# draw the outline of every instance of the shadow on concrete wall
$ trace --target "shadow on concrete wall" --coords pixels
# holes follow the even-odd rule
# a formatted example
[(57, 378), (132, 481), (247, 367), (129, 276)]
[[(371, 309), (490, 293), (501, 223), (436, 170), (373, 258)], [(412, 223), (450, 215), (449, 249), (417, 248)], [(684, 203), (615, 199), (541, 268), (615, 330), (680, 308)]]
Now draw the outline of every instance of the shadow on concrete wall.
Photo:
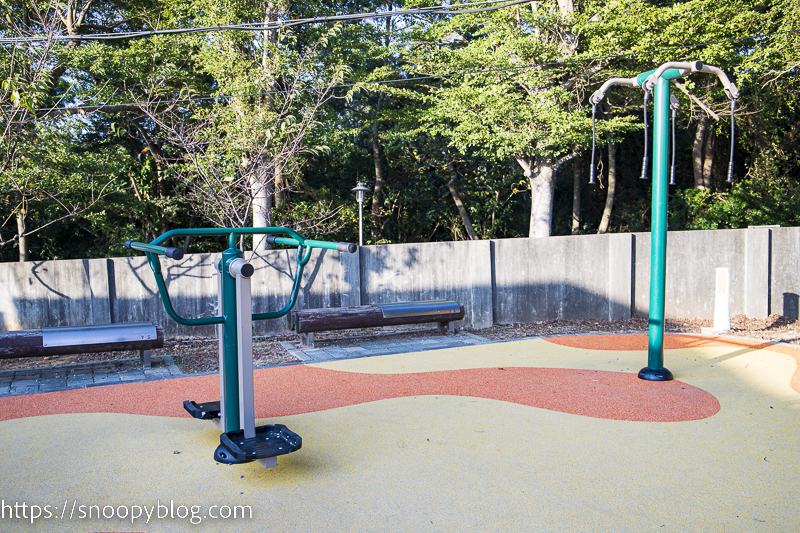
[[(490, 323), (521, 323), (560, 319), (583, 319), (608, 320), (612, 307), (622, 305), (596, 293), (569, 284), (534, 284), (525, 286), (504, 287), (497, 299), (498, 304), (494, 311), (490, 308), (490, 316), (474, 317), (475, 313), (481, 311), (472, 304), (471, 291), (481, 292), (491, 299), (491, 286), (487, 285), (469, 288), (455, 287), (433, 291), (399, 290), (385, 295), (379, 300), (363, 304), (415, 301), (433, 299), (454, 300), (465, 306), (466, 313), (465, 320), (457, 322), (458, 328), (478, 323), (477, 317)], [(150, 297), (146, 301), (116, 298), (110, 305), (117, 311), (112, 322), (123, 323), (153, 321), (163, 326), (167, 337), (216, 336), (214, 326), (202, 326), (192, 327), (179, 325), (166, 315), (160, 298), (157, 294)], [(189, 318), (195, 318), (190, 309), (214, 307), (216, 298), (197, 297), (193, 298), (184, 296), (172, 301), (179, 315)], [(276, 319), (258, 321), (254, 323), (254, 333), (258, 335), (291, 333), (291, 326), (287, 316)], [(254, 312), (280, 310), (288, 301), (288, 297), (254, 297)], [(22, 329), (33, 329), (52, 326), (58, 317), (49, 315), (28, 321), (22, 314)], [(94, 323), (89, 316), (73, 316), (70, 321), (57, 324), (63, 326), (89, 325)], [(15, 306), (20, 309), (26, 306), (46, 306), (46, 302), (14, 299)], [(304, 308), (313, 308), (320, 295), (307, 294)], [(69, 301), (73, 308), (88, 308), (92, 304), (89, 300)], [(203, 316), (215, 316), (212, 311)]]

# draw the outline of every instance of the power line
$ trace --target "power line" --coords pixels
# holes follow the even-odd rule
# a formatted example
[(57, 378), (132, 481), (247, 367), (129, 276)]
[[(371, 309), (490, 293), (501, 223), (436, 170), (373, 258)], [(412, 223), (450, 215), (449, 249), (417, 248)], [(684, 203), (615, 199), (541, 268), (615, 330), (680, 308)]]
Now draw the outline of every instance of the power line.
[[(397, 16), (414, 16), (434, 14), (462, 14), (477, 13), (497, 10), (516, 5), (529, 4), (530, 0), (487, 0), (461, 4), (432, 6), (382, 12), (374, 12), (315, 17), (266, 23), (247, 23), (161, 30), (151, 30), (131, 32), (70, 35), (38, 35), (27, 37), (0, 38), (0, 44), (26, 44), (46, 42), (73, 41), (103, 41), (151, 37), (159, 35), (172, 35), (221, 31), (267, 31), (309, 24), (356, 21)], [(488, 6), (468, 9), (453, 9), (456, 8), (467, 8), (471, 6)]]
[[(451, 78), (455, 77), (538, 68), (565, 66), (573, 64), (648, 55), (668, 51), (705, 47), (711, 45), (750, 40), (765, 39), (774, 36), (795, 33), (800, 33), (799, 29), (765, 34), (759, 34), (736, 38), (705, 42), (643, 51), (573, 59), (560, 61), (465, 71), (450, 73), (360, 82), (363, 85), (383, 85), (397, 83)], [(44, 113), (53, 111), (74, 110), (87, 110), (113, 112), (115, 108), (120, 109), (148, 105), (164, 105), (184, 102), (219, 101), (230, 99), (284, 94), (288, 91), (270, 91), (264, 92), (240, 94), (182, 98), (132, 102), (113, 104), (92, 104), (73, 106), (65, 108), (39, 108), (34, 111)], [(334, 85), (334, 89), (352, 88), (360, 83)]]

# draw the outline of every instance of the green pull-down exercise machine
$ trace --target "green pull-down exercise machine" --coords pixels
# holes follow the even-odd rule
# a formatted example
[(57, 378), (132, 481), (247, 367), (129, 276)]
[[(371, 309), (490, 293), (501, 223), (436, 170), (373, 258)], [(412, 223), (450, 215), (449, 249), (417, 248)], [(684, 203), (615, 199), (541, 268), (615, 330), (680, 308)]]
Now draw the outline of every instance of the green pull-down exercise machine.
[[(648, 365), (637, 374), (642, 379), (656, 381), (667, 381), (673, 378), (672, 373), (663, 366), (663, 353), (665, 306), (667, 224), (669, 116), (670, 108), (677, 109), (677, 102), (671, 102), (669, 81), (694, 72), (701, 72), (716, 75), (722, 83), (724, 91), (731, 101), (732, 125), (733, 132), (733, 112), (740, 92), (723, 71), (716, 67), (705, 65), (700, 61), (687, 62), (668, 62), (655, 69), (631, 78), (613, 78), (607, 81), (590, 98), (593, 108), (593, 123), (597, 105), (604, 99), (607, 90), (614, 84), (645, 89), (645, 135), (647, 135), (646, 113), (649, 94), (653, 90), (654, 103), (651, 232), (651, 254), (648, 359)], [(732, 133), (731, 158), (728, 173), (728, 181), (732, 181), (733, 151), (733, 137)], [(590, 183), (594, 183), (594, 156), (593, 152)], [(647, 154), (643, 162), (642, 177), (646, 177)], [(647, 151), (647, 137), (645, 137), (645, 151)]]

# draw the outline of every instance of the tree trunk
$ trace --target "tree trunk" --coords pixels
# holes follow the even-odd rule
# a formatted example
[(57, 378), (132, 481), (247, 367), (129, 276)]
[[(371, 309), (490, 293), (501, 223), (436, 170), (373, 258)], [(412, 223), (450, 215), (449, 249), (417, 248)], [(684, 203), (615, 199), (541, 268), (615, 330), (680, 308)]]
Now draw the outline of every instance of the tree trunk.
[(18, 238), (19, 262), (25, 262), (29, 260), (28, 237), (25, 233), (26, 229), (25, 216), (24, 210), (17, 210), (16, 217), (19, 238)]
[(573, 194), (572, 217), (572, 222), (571, 233), (575, 235), (579, 233), (581, 225), (581, 195), (583, 184), (583, 178), (582, 174), (583, 168), (583, 160), (579, 152), (573, 161)]
[(524, 173), (530, 184), (532, 198), (530, 219), (529, 236), (531, 238), (550, 236), (551, 231), (553, 200), (555, 188), (556, 162), (552, 155), (544, 155), (537, 158), (526, 156), (517, 156), (517, 161), (522, 166)]
[(704, 148), (702, 178), (704, 189), (710, 189), (712, 185), (712, 179), (711, 175), (713, 164), (715, 140), (715, 134), (713, 129), (707, 132)]
[(600, 225), (598, 230), (598, 234), (603, 234), (607, 232), (609, 225), (615, 197), (616, 171), (616, 155), (618, 146), (615, 142), (608, 145), (608, 178), (607, 197)]
[(451, 161), (448, 166), (450, 177), (447, 183), (448, 188), (460, 214), (466, 230), (471, 240), (478, 240), (479, 238), (474, 228), (473, 224), (463, 203), (456, 185), (457, 177), (457, 172), (454, 164)]
[(707, 129), (708, 121), (708, 117), (704, 115), (698, 120), (692, 154), (693, 162), (694, 185), (696, 189), (703, 190), (707, 188), (703, 178), (703, 150), (705, 134)]
[[(282, 207), (286, 200), (286, 189), (284, 176), (277, 155), (273, 173), (274, 178), (269, 189), (270, 199), (259, 197), (262, 207), (270, 211), (264, 218), (272, 222), (271, 211), (274, 196), (274, 204), (276, 208)], [(278, 21), (283, 7), (280, 1), (267, 1), (264, 18), (265, 27)], [(264, 46), (262, 52), (262, 68), (265, 75), (271, 75), (270, 68), (270, 61), (272, 53), (268, 46)], [(263, 31), (264, 42), (274, 45), (278, 44), (279, 30), (274, 28)], [(272, 108), (274, 104), (274, 96), (268, 93), (265, 97), (267, 107)], [(276, 91), (276, 81), (273, 77), (268, 83), (270, 91)], [(267, 244), (267, 249), (272, 249)]]
[(379, 98), (378, 106), (376, 116), (372, 126), (372, 148), (375, 171), (375, 183), (372, 197), (371, 212), (372, 224), (371, 235), (373, 243), (380, 240), (382, 227), (381, 212), (382, 195), (381, 193), (384, 182), (384, 178), (382, 164), (380, 154), (380, 142), (377, 115), (380, 109), (381, 98)]
[(285, 204), (286, 198), (286, 181), (281, 167), (277, 163), (274, 169), (274, 202), (276, 208), (280, 208)]
[[(253, 221), (253, 227), (270, 227), (272, 224), (272, 202), (273, 198), (272, 189), (272, 183), (265, 174), (255, 175), (251, 180), (251, 193), (253, 197), (252, 203)], [(257, 253), (271, 249), (264, 236), (258, 235), (254, 235), (253, 250)]]
[(568, 14), (574, 13), (575, 10), (573, 0), (558, 0), (559, 12), (565, 15)]

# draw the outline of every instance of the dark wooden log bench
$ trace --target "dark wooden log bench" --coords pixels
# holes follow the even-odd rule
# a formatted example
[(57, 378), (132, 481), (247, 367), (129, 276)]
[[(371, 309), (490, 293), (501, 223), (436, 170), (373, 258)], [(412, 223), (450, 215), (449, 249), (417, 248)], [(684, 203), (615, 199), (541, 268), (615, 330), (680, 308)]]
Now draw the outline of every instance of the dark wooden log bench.
[(451, 301), (419, 301), (349, 307), (296, 310), (292, 312), (293, 329), (301, 336), (301, 344), (314, 349), (314, 333), (319, 332), (361, 328), (430, 323), (437, 322), (441, 331), (454, 333), (453, 321), (464, 319), (465, 311), (462, 304)]
[(143, 367), (150, 368), (151, 349), (164, 347), (163, 328), (156, 323), (144, 322), (85, 326), (45, 328), (33, 330), (5, 331), (0, 333), (0, 359), (121, 351), (138, 350)]

